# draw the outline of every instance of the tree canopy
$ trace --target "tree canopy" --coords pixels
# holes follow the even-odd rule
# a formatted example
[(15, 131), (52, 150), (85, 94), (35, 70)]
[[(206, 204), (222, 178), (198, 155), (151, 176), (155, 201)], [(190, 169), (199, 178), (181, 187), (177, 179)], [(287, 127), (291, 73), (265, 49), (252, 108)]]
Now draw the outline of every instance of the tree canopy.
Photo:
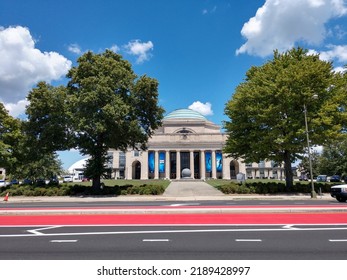
[(311, 145), (323, 145), (336, 138), (341, 134), (346, 117), (342, 109), (345, 103), (343, 91), (341, 91), (341, 78), (333, 72), (332, 63), (320, 60), (318, 54), (309, 54), (307, 50), (300, 48), (294, 48), (282, 54), (275, 50), (273, 59), (261, 66), (253, 66), (247, 71), (245, 81), (238, 85), (232, 97), (225, 107), (225, 113), (230, 119), (224, 123), (228, 136), (224, 151), (233, 157), (243, 159), (247, 162), (258, 162), (262, 160), (272, 160), (278, 162), (284, 162), (287, 187), (291, 187), (293, 182), (292, 163), (295, 159), (302, 157), (307, 148), (305, 122), (305, 106), (307, 115), (310, 141)]
[(22, 138), (22, 124), (20, 120), (12, 117), (8, 113), (3, 104), (0, 101), (0, 166), (5, 168), (8, 173), (14, 173), (20, 163), (22, 157), (20, 149)]
[(107, 159), (107, 151), (111, 148), (124, 150), (129, 147), (145, 149), (148, 138), (152, 135), (153, 131), (160, 126), (164, 110), (158, 104), (158, 81), (145, 75), (138, 78), (133, 71), (130, 63), (114, 52), (107, 50), (103, 53), (98, 55), (88, 51), (78, 59), (78, 65), (70, 70), (67, 76), (70, 79), (67, 86), (68, 107), (70, 120), (70, 128), (72, 132), (74, 146), (86, 155), (91, 155), (86, 167), (86, 175), (93, 178), (93, 186), (97, 188), (100, 184), (100, 177), (104, 172)]

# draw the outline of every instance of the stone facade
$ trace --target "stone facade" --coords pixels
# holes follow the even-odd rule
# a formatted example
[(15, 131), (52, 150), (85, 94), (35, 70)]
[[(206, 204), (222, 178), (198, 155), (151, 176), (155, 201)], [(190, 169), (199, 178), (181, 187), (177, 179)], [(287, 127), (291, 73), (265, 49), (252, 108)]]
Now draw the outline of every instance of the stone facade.
[(111, 177), (129, 179), (177, 179), (187, 178), (187, 173), (191, 179), (236, 179), (237, 173), (244, 173), (246, 177), (279, 178), (278, 172), (278, 168), (268, 162), (261, 163), (257, 164), (247, 165), (241, 160), (236, 160), (226, 156), (222, 152), (226, 139), (227, 135), (221, 132), (221, 127), (213, 123), (200, 114), (190, 109), (179, 109), (170, 113), (164, 118), (161, 126), (148, 141), (148, 149), (145, 151), (129, 150), (125, 152), (110, 150), (109, 153), (110, 160), (108, 166), (112, 171)]

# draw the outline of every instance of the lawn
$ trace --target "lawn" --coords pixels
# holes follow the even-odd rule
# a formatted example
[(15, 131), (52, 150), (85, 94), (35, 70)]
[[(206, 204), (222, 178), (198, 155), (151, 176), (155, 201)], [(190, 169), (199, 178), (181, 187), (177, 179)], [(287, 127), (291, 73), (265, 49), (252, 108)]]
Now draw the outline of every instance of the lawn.
[[(113, 186), (117, 185), (120, 186), (129, 185), (138, 186), (146, 184), (147, 185), (162, 186), (165, 188), (170, 184), (170, 180), (126, 180), (116, 179), (118, 180), (112, 179), (103, 179), (102, 182), (103, 183), (107, 186)], [(91, 181), (87, 182), (77, 182), (67, 183), (73, 185), (77, 184), (78, 185), (91, 186), (92, 182)]]

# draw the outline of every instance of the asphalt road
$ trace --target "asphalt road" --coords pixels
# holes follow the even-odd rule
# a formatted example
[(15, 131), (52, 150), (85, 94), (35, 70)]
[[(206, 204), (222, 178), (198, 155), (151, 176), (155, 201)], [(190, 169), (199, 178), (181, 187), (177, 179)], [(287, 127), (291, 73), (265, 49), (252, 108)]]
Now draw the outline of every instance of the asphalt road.
[(66, 202), (23, 202), (17, 203), (13, 202), (0, 204), (0, 212), (2, 209), (19, 208), (43, 208), (48, 207), (52, 208), (71, 207), (91, 207), (136, 206), (256, 206), (267, 205), (271, 206), (290, 205), (302, 205), (329, 206), (333, 205), (344, 206), (347, 208), (347, 203), (341, 203), (332, 198), (328, 200), (327, 199), (321, 200), (322, 199), (295, 200), (273, 200), (269, 199), (245, 200), (246, 199), (238, 200), (205, 200), (198, 201), (194, 200), (190, 201), (185, 200), (179, 201), (180, 200), (174, 201), (94, 201)]
[[(7, 203), (0, 206), (0, 224), (0, 260), (152, 260), (220, 260), (224, 259), (249, 260), (347, 260), (347, 203), (339, 203), (333, 200), (249, 200), (217, 201), (137, 201), (129, 202), (119, 201), (71, 202)], [(254, 212), (223, 213), (219, 211), (233, 210), (234, 207), (241, 209), (259, 209), (268, 207), (275, 209), (289, 208), (286, 213), (260, 213)], [(141, 209), (138, 214), (108, 213), (88, 214), (79, 210), (83, 208), (85, 210), (126, 209)], [(165, 211), (176, 209), (203, 211), (190, 213), (141, 213), (147, 209)], [(308, 209), (322, 206), (323, 212), (291, 212), (301, 207)], [(63, 214), (55, 213), (45, 213), (46, 210), (61, 210), (68, 210)], [(204, 213), (207, 208), (212, 212)], [(7, 215), (6, 212), (15, 211)], [(330, 211), (334, 208), (335, 212)]]
[(145, 260), (149, 259), (172, 260), (215, 260), (219, 259), (260, 260), (347, 260), (347, 224), (342, 225), (266, 225), (192, 226), (56, 226), (40, 228), (34, 227), (0, 227), (0, 260), (82, 260), (86, 259), (97, 260)]

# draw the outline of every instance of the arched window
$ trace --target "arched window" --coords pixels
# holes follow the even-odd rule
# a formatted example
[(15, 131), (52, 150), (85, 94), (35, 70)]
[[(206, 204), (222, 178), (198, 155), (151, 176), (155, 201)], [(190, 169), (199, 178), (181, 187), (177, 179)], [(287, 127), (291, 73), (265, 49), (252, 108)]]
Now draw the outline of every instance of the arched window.
[(186, 134), (191, 133), (193, 133), (191, 131), (184, 129), (181, 130), (176, 133)]

